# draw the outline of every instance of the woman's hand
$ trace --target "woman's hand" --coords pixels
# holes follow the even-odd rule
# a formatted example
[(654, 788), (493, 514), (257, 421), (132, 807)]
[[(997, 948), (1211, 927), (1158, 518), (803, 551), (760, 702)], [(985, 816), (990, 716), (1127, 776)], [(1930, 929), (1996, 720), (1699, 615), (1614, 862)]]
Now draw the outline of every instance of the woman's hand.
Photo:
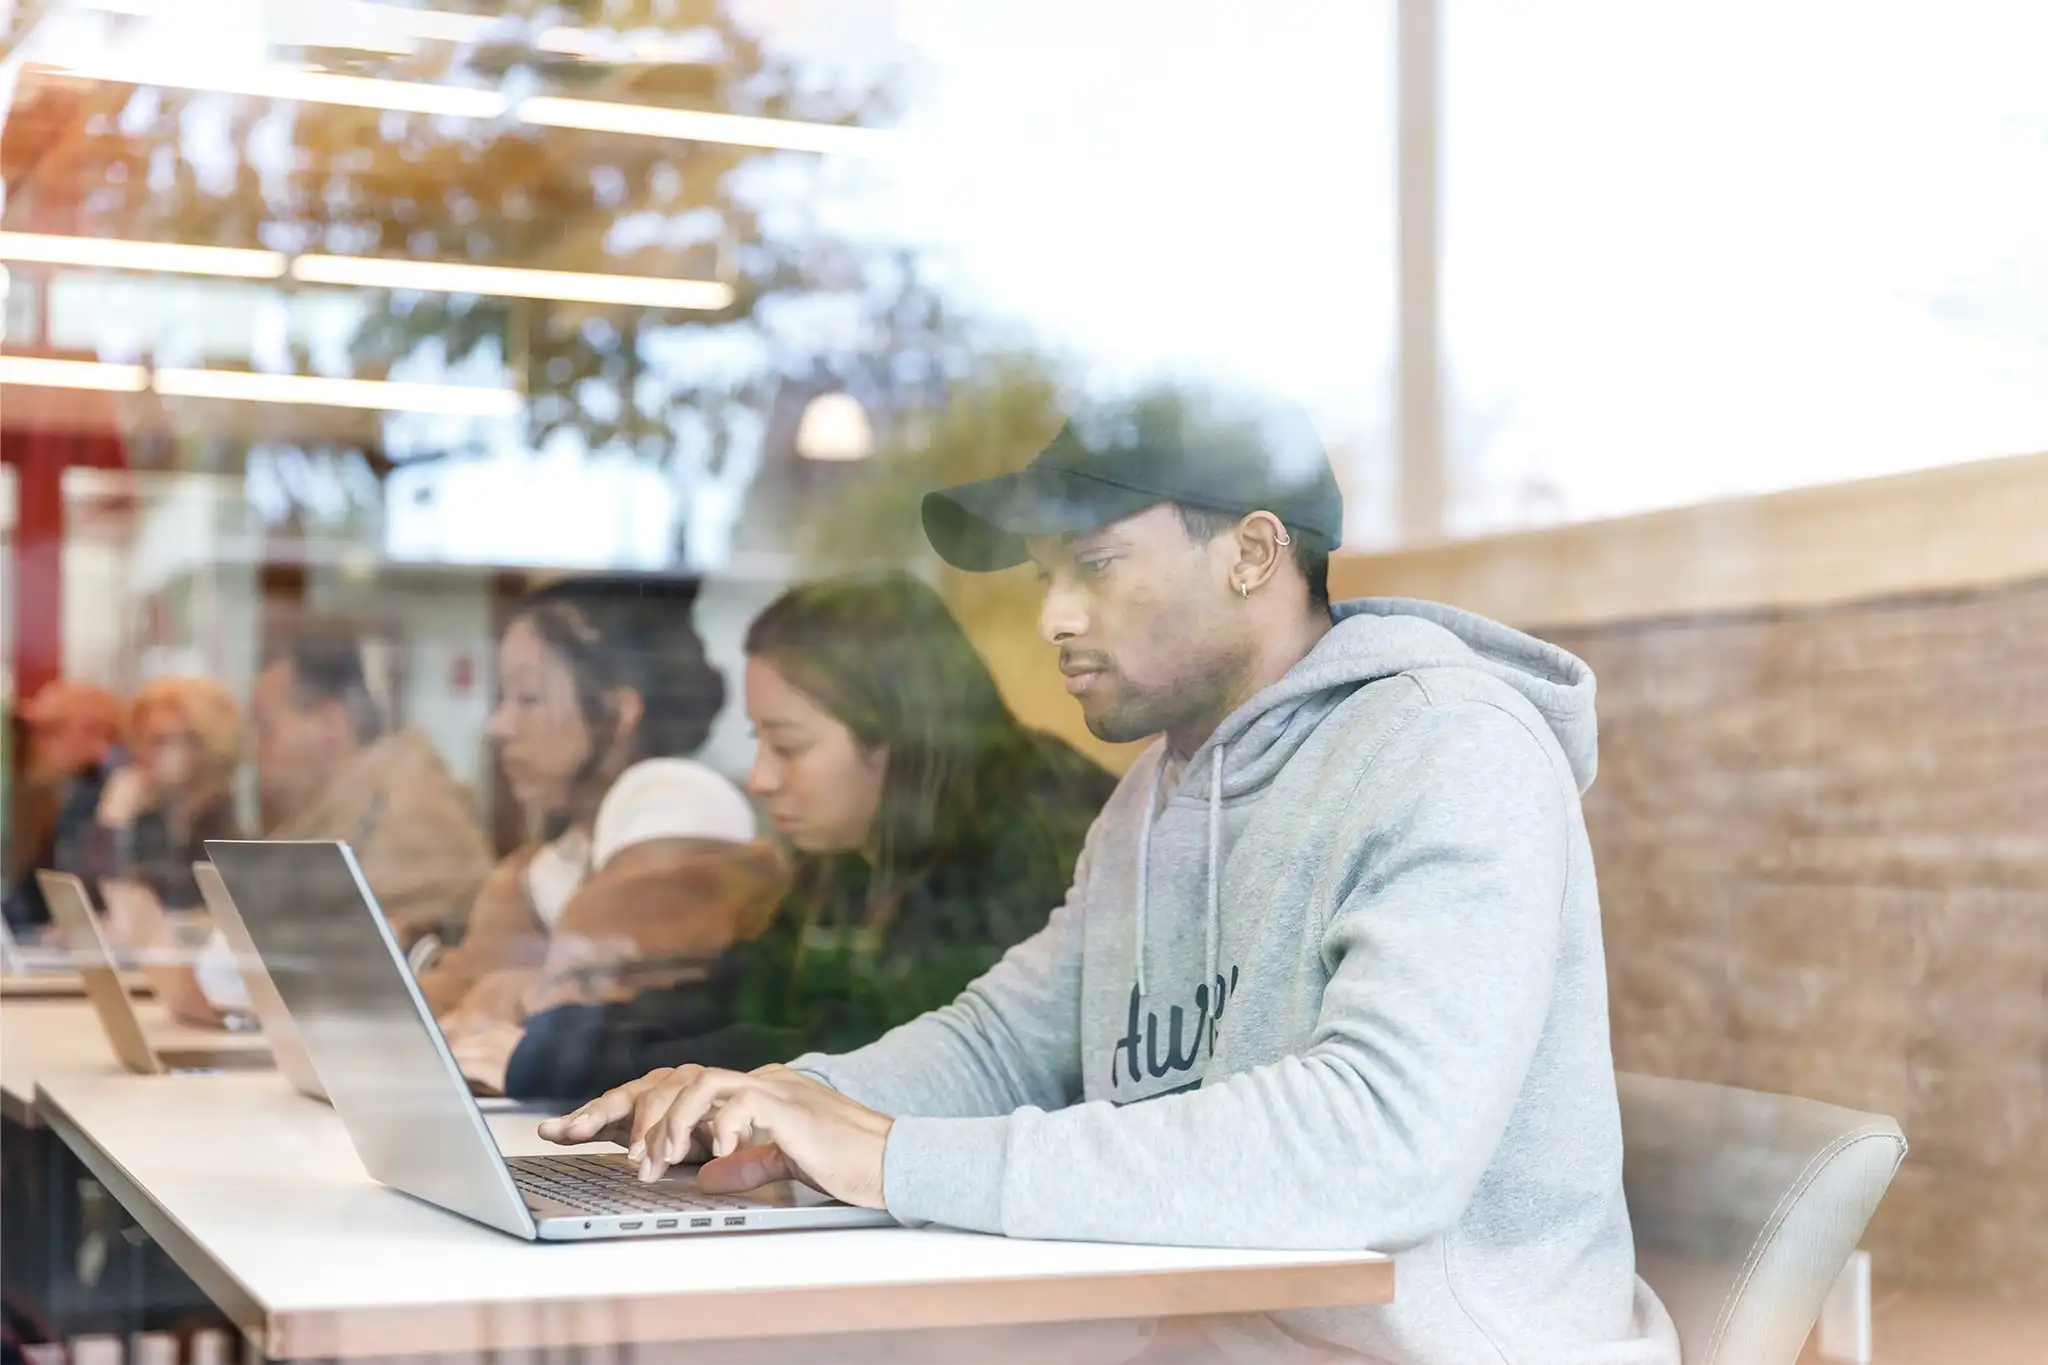
[(155, 785), (146, 771), (131, 763), (121, 768), (110, 777), (102, 792), (96, 814), (99, 823), (109, 829), (125, 829), (132, 825), (138, 817), (156, 805)]
[(445, 1027), (449, 1047), (465, 1077), (482, 1092), (494, 1096), (503, 1095), (510, 1061), (524, 1037), (524, 1028), (517, 1024), (469, 1016), (450, 1019)]

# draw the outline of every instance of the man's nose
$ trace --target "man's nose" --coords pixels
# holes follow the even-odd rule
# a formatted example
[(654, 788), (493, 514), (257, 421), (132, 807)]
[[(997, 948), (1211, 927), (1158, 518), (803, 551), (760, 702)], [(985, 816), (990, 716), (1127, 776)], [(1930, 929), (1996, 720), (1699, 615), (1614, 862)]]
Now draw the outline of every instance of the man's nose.
[(1046, 588), (1038, 619), (1038, 631), (1048, 644), (1062, 645), (1085, 636), (1088, 622), (1077, 592), (1055, 584)]

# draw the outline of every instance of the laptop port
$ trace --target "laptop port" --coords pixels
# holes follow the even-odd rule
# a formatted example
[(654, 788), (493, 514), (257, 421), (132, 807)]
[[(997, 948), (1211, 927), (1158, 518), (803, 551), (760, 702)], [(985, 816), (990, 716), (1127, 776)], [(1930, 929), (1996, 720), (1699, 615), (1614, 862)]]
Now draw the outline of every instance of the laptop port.
[(744, 1226), (746, 1222), (745, 1216), (729, 1216), (723, 1219), (724, 1226), (731, 1227)]
[(709, 1228), (713, 1226), (714, 1220), (710, 1217), (694, 1217), (690, 1219), (690, 1227), (694, 1229), (699, 1228)]
[(644, 1225), (644, 1220), (638, 1220), (630, 1222), (622, 1222), (619, 1227), (621, 1231), (635, 1231), (641, 1229)]
[(672, 1218), (657, 1220), (656, 1226), (658, 1230), (665, 1230), (677, 1228), (680, 1219)]

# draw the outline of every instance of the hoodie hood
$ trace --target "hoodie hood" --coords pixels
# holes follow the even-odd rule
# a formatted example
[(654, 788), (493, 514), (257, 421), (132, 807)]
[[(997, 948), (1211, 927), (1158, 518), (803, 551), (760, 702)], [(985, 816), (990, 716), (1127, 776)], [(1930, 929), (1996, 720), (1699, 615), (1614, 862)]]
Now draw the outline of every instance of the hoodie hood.
[[(1431, 670), (1472, 670), (1503, 682), (1529, 702), (1552, 730), (1581, 793), (1592, 784), (1597, 770), (1596, 682), (1589, 666), (1569, 652), (1479, 615), (1437, 603), (1403, 598), (1365, 598), (1333, 605), (1334, 626), (1297, 666), (1230, 715), (1187, 763), (1184, 775), (1168, 804), (1206, 803), (1205, 889), (1205, 982), (1215, 979), (1222, 913), (1219, 869), (1225, 840), (1224, 803), (1260, 792), (1269, 785), (1334, 710), (1363, 685), (1403, 674)], [(1136, 848), (1136, 903), (1132, 931), (1139, 994), (1149, 990), (1146, 962), (1151, 892), (1151, 843), (1168, 764), (1162, 746), (1156, 757)]]
[(1443, 669), (1470, 669), (1500, 680), (1524, 697), (1544, 719), (1563, 750), (1581, 793), (1593, 783), (1597, 767), (1596, 681), (1590, 667), (1569, 652), (1482, 616), (1433, 602), (1398, 598), (1363, 598), (1334, 605), (1335, 626), (1299, 664), (1228, 717), (1189, 762), (1184, 788), (1193, 800), (1210, 788), (1212, 755), (1223, 751), (1221, 797), (1229, 800), (1265, 787), (1293, 756), (1325, 716), (1361, 685), (1406, 673)]

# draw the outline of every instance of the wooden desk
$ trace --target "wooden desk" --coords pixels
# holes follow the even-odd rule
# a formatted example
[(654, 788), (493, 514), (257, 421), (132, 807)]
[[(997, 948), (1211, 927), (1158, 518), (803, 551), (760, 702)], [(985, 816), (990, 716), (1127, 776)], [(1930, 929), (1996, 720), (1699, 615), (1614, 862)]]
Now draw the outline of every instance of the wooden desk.
[[(32, 972), (11, 972), (0, 976), (0, 1000), (84, 998), (84, 981), (77, 973), (69, 971), (36, 971)], [(132, 996), (147, 996), (153, 993), (153, 987), (146, 974), (139, 971), (122, 972), (122, 982)]]
[[(93, 1006), (83, 998), (27, 997), (0, 1000), (0, 1116), (31, 1128), (39, 1123), (34, 1098), (38, 1081), (63, 1076), (131, 1077), (114, 1055)], [(176, 1023), (155, 1001), (136, 1001), (136, 1010), (145, 1031), (159, 1046), (184, 1050), (261, 1051), (268, 1047), (261, 1035), (200, 1029)], [(271, 1084), (283, 1087), (284, 1081), (273, 1072), (262, 1073)], [(138, 1081), (163, 1078), (135, 1077)]]
[[(1267, 1252), (1032, 1242), (933, 1230), (871, 1229), (537, 1245), (498, 1233), (369, 1182), (333, 1111), (297, 1096), (268, 1077), (221, 1075), (116, 1080), (73, 1076), (44, 1082), (37, 1103), (46, 1120), (138, 1222), (270, 1357), (286, 1359), (548, 1348), (1172, 1316), (1374, 1304), (1392, 1298), (1392, 1262), (1369, 1253)], [(545, 1150), (528, 1115), (491, 1116), (502, 1149), (514, 1154)]]

